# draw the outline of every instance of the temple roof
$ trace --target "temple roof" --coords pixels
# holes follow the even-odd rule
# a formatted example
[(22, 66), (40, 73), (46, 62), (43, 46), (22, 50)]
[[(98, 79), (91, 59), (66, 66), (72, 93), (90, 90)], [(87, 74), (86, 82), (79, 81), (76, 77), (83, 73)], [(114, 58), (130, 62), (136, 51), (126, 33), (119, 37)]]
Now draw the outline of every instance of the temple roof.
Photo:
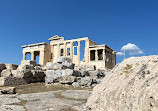
[(60, 37), (57, 35), (54, 36), (48, 39), (49, 40), (51, 41), (56, 40), (64, 40), (64, 37)]

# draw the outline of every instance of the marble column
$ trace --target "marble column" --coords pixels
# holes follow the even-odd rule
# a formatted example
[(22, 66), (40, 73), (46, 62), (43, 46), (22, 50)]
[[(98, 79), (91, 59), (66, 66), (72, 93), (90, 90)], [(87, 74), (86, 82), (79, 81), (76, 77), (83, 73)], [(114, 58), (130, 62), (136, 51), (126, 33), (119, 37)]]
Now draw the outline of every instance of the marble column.
[(78, 41), (77, 52), (78, 63), (80, 64), (80, 51), (81, 45), (80, 41)]
[(31, 52), (31, 60), (35, 60), (35, 56), (34, 52), (35, 51)]
[(99, 51), (95, 50), (95, 61), (98, 61), (98, 52)]
[(54, 55), (54, 45), (52, 45), (51, 48), (51, 59), (53, 60), (51, 60), (53, 63)]
[(64, 43), (64, 54), (62, 55), (66, 56), (66, 52), (67, 50), (66, 49), (66, 45), (68, 44)]
[(70, 47), (70, 56), (73, 62), (73, 42), (70, 42), (71, 46)]
[(104, 62), (106, 58), (105, 55), (105, 49), (103, 49), (103, 58)]
[(23, 60), (26, 60), (26, 53), (24, 51), (23, 56)]
[(59, 59), (60, 55), (60, 44), (57, 44), (58, 55), (57, 56)]
[(89, 61), (89, 56), (90, 58), (89, 51), (89, 39), (88, 39), (86, 40), (85, 41), (85, 64), (88, 65)]

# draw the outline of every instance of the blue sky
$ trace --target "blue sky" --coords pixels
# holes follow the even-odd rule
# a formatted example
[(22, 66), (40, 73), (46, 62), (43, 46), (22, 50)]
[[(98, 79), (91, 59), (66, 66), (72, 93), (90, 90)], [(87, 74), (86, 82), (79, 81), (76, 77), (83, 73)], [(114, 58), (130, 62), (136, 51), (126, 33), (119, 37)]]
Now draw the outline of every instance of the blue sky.
[[(81, 37), (88, 37), (99, 44), (107, 44), (116, 51), (120, 51), (123, 46), (129, 43), (134, 44), (143, 52), (143, 54), (137, 55), (132, 55), (126, 54), (126, 57), (134, 56), (151, 55), (158, 54), (158, 0), (0, 0), (0, 62), (7, 63), (12, 63), (19, 64), (22, 58), (22, 45), (36, 43), (41, 42), (45, 42), (49, 43), (48, 38), (55, 35), (63, 36), (67, 39), (71, 39)], [(117, 56), (117, 62), (122, 62), (123, 56)]]

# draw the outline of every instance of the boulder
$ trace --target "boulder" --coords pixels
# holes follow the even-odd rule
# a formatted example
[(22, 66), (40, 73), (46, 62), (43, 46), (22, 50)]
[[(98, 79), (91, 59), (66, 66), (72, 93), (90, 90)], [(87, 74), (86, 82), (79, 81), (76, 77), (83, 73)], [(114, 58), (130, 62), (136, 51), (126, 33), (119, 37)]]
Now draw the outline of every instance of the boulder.
[(35, 66), (34, 69), (37, 70), (42, 70), (42, 67), (40, 66)]
[(53, 63), (51, 62), (47, 62), (46, 65), (47, 70), (53, 70)]
[(24, 70), (13, 70), (11, 71), (14, 77), (22, 78), (26, 78), (33, 77), (33, 75), (31, 71), (32, 70), (26, 69)]
[(45, 83), (49, 84), (52, 83), (56, 82), (59, 78), (55, 72), (54, 70), (47, 70), (46, 72)]
[(71, 69), (64, 69), (66, 70), (62, 70), (62, 76), (72, 76), (74, 71)]
[(32, 73), (34, 78), (44, 78), (45, 76), (44, 71), (38, 70), (31, 70), (31, 74)]
[(16, 88), (14, 87), (0, 87), (0, 90), (1, 94), (16, 94)]
[(12, 64), (5, 64), (6, 69), (16, 70), (18, 67), (18, 65)]
[(79, 69), (78, 67), (79, 71), (92, 71), (96, 70), (96, 67), (93, 65), (88, 66), (90, 65), (81, 65), (80, 67), (79, 65)]
[(11, 85), (17, 85), (26, 84), (26, 82), (23, 78), (11, 77), (0, 77), (0, 86)]
[(65, 77), (61, 77), (59, 81), (59, 83), (64, 84), (71, 84), (76, 81), (76, 77), (72, 76), (63, 76)]
[(90, 75), (89, 71), (80, 71), (81, 77), (89, 76)]
[(64, 63), (65, 62), (72, 63), (72, 62), (71, 58), (62, 56), (62, 57), (57, 58), (56, 62), (59, 63)]
[(80, 77), (82, 76), (80, 71), (74, 70), (73, 72), (73, 76)]
[(49, 63), (46, 64), (47, 70), (61, 70), (62, 69), (62, 65), (58, 63), (47, 62)]
[(121, 63), (120, 64), (115, 66), (103, 79), (100, 84), (99, 84), (95, 87), (94, 88), (91, 96), (89, 97), (86, 105), (87, 111), (158, 111), (158, 106), (157, 108), (158, 102), (158, 63), (153, 61), (157, 60), (158, 56), (158, 55), (152, 55), (154, 56), (133, 57), (126, 59)]
[(91, 86), (93, 83), (93, 79), (89, 77), (84, 77), (80, 79), (82, 80), (81, 81), (80, 85), (83, 86)]
[(62, 69), (74, 69), (74, 64), (66, 61), (64, 62), (62, 62)]
[(22, 60), (21, 62), (21, 66), (22, 64), (25, 65), (31, 65), (36, 66), (37, 65), (36, 61), (32, 60)]
[(72, 86), (76, 88), (81, 86), (80, 85), (78, 82), (74, 82), (73, 81)]
[(0, 64), (0, 72), (5, 69), (6, 69), (5, 64), (1, 63)]
[(24, 70), (29, 69), (30, 70), (34, 70), (34, 66), (32, 65), (28, 65), (22, 64), (20, 65), (19, 65), (17, 69), (20, 70)]
[(62, 70), (55, 70), (55, 74), (53, 75), (56, 75), (58, 78), (64, 76), (62, 74)]
[(1, 77), (9, 77), (13, 76), (13, 75), (10, 69), (4, 69), (1, 73)]

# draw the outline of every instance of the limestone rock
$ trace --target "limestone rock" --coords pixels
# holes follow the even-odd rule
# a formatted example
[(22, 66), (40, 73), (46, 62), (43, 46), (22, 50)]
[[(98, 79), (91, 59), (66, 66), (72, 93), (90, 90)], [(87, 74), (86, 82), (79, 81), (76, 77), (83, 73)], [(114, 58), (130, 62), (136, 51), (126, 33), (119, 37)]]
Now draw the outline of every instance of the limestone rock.
[(45, 76), (44, 71), (38, 70), (31, 70), (31, 74), (32, 73), (34, 78), (44, 78)]
[(80, 84), (77, 82), (73, 82), (72, 85), (74, 87), (80, 87)]
[(71, 58), (62, 56), (62, 57), (57, 58), (56, 62), (59, 63), (64, 63), (65, 62), (72, 63), (72, 62)]
[(81, 84), (80, 82), (81, 86), (91, 86), (93, 83), (93, 79), (90, 77), (83, 77), (85, 78), (81, 78)]
[(13, 76), (13, 75), (10, 69), (6, 69), (1, 72), (1, 77), (9, 77)]
[(36, 66), (37, 65), (36, 61), (30, 60), (23, 60), (22, 59), (21, 64), (26, 65), (31, 65)]
[(96, 70), (96, 67), (93, 65), (87, 66), (89, 65), (81, 65), (81, 67), (80, 65), (78, 69), (81, 71), (92, 71)]
[(54, 70), (47, 70), (46, 72), (45, 83), (49, 84), (55, 82), (58, 78), (58, 77), (55, 72)]
[(81, 77), (90, 76), (90, 75), (89, 71), (80, 71), (80, 73)]
[(47, 62), (49, 63), (46, 64), (47, 70), (61, 70), (62, 69), (62, 65), (58, 63)]
[(25, 78), (33, 77), (33, 75), (31, 71), (32, 70), (26, 69), (24, 70), (12, 70), (12, 73), (14, 77)]
[(29, 69), (30, 70), (34, 70), (34, 66), (32, 65), (28, 65), (22, 64), (20, 65), (19, 65), (17, 69), (20, 70), (24, 70)]
[(26, 84), (26, 82), (23, 78), (11, 77), (0, 77), (0, 86), (13, 85), (17, 85)]
[(124, 60), (123, 62), (117, 65), (111, 70), (109, 74), (107, 74), (101, 82), (101, 84), (100, 84), (95, 87), (94, 86), (93, 92), (88, 101), (86, 105), (87, 111), (158, 111), (158, 106), (157, 108), (158, 100), (158, 63), (152, 61), (157, 60), (158, 56), (154, 56), (132, 57)]
[(0, 72), (5, 69), (6, 69), (5, 64), (1, 63), (0, 64)]
[(62, 70), (62, 76), (72, 76), (74, 71), (71, 69), (64, 69), (66, 70)]
[(6, 69), (15, 70), (18, 68), (18, 65), (12, 64), (5, 64)]
[(53, 63), (51, 62), (47, 62), (46, 65), (47, 70), (53, 70)]
[(3, 94), (16, 94), (16, 88), (14, 87), (0, 87), (0, 92)]
[(61, 70), (62, 68), (62, 64), (56, 63), (55, 62), (52, 66), (52, 70)]
[(65, 77), (61, 77), (59, 81), (59, 83), (64, 84), (71, 84), (76, 81), (76, 77), (72, 76), (63, 76)]
[(35, 66), (34, 69), (37, 70), (42, 70), (42, 67), (40, 66)]
[(74, 69), (74, 64), (66, 61), (64, 62), (62, 62), (62, 69)]

